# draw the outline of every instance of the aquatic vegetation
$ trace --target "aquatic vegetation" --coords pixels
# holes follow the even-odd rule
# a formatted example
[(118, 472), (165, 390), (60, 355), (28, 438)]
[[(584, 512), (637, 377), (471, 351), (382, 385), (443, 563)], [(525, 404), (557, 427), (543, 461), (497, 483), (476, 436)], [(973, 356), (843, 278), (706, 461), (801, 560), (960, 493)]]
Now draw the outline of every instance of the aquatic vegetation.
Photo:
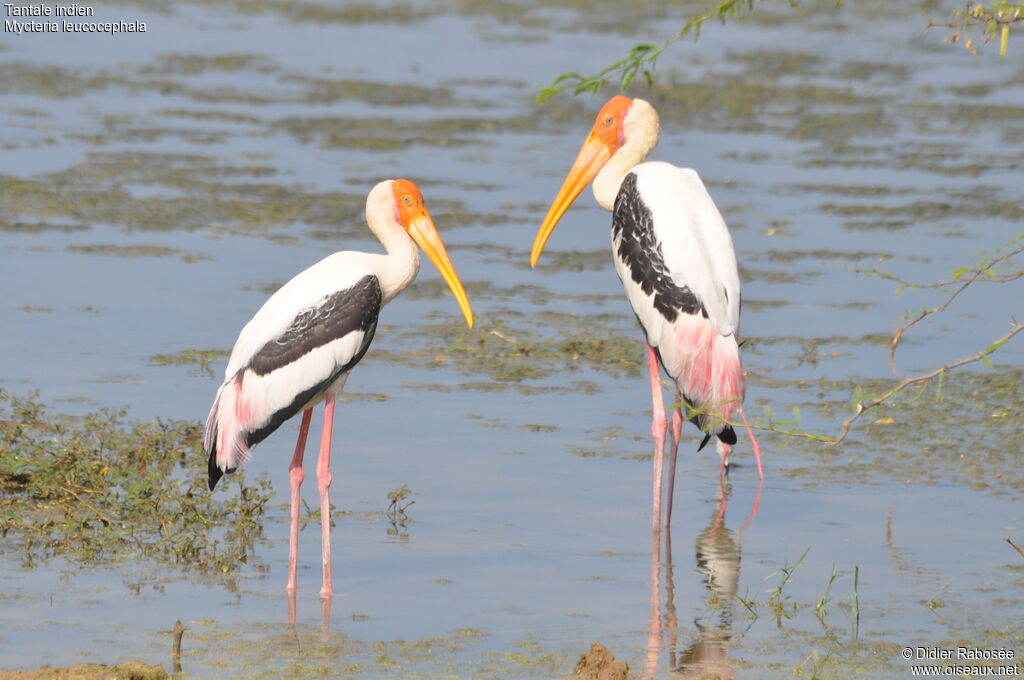
[[(58, 668), (45, 664), (36, 671), (13, 672), (13, 680), (168, 680), (172, 677), (160, 666), (153, 666), (135, 661), (126, 661), (115, 665), (108, 665), (92, 663), (84, 663), (76, 664), (66, 668)], [(0, 670), (0, 679), (8, 680), (9, 676)]]
[(164, 246), (139, 244), (135, 245), (97, 244), (79, 245), (71, 244), (64, 249), (69, 252), (126, 258), (151, 257), (176, 257), (187, 263), (193, 263), (203, 259), (210, 259), (206, 256)]
[[(223, 677), (228, 673), (244, 671), (244, 677), (257, 679), (287, 677), (295, 679), (333, 677), (355, 680), (369, 678), (384, 680), (414, 678), (449, 678), (453, 680), (476, 678), (499, 680), (528, 677), (555, 677), (573, 663), (566, 656), (546, 652), (538, 641), (523, 640), (503, 651), (487, 649), (489, 634), (477, 628), (465, 627), (418, 639), (364, 640), (355, 632), (324, 631), (308, 626), (251, 625), (240, 628), (229, 635), (238, 651), (230, 655), (223, 655), (223, 644), (228, 632), (219, 629), (214, 621), (202, 626), (193, 626), (185, 636), (183, 666), (190, 678)], [(368, 616), (358, 614), (351, 616), (354, 623), (365, 621)]]
[(1, 551), (20, 555), (26, 565), (58, 556), (78, 564), (116, 563), (128, 560), (148, 559), (181, 572), (211, 576), (232, 572), (255, 557), (254, 546), (262, 537), (262, 523), (271, 494), (269, 480), (248, 481), (236, 477), (240, 492), (221, 500), (206, 491), (206, 466), (200, 444), (201, 430), (199, 423), (176, 421), (124, 422), (125, 412), (105, 409), (78, 418), (55, 415), (33, 397), (18, 397), (0, 389), (0, 531), (4, 535)]
[(211, 362), (227, 359), (230, 351), (212, 348), (207, 350), (193, 349), (185, 349), (173, 354), (158, 354), (148, 357), (151, 364), (164, 366), (171, 365), (197, 365), (200, 371), (212, 377), (214, 373), (210, 366)]
[[(489, 376), (492, 382), (480, 384), (480, 389), (521, 391), (520, 387), (539, 387), (543, 390), (560, 389), (552, 386), (537, 386), (528, 382), (586, 368), (613, 375), (639, 375), (643, 354), (640, 340), (598, 320), (620, 315), (572, 314), (548, 310), (519, 319), (515, 313), (502, 314), (500, 310), (491, 315), (478, 315), (475, 327), (471, 329), (448, 323), (411, 324), (388, 335), (383, 349), (376, 349), (369, 361), (382, 361), (423, 368), (431, 368), (450, 363), (460, 373)], [(398, 351), (392, 347), (415, 346), (415, 350)], [(567, 382), (563, 374), (559, 381)], [(464, 384), (462, 389), (474, 389)]]
[(403, 526), (410, 521), (406, 511), (411, 505), (415, 504), (415, 500), (407, 500), (412, 493), (408, 485), (404, 484), (403, 485), (389, 492), (387, 496), (390, 503), (386, 512), (387, 519), (394, 525), (398, 525)]
[[(764, 437), (776, 446), (784, 446), (796, 456), (791, 467), (780, 473), (809, 486), (824, 486), (843, 482), (876, 483), (888, 479), (919, 484), (957, 484), (995, 494), (1024, 492), (1024, 469), (1013, 463), (1024, 442), (1024, 371), (1015, 367), (1000, 366), (996, 369), (947, 374), (917, 389), (899, 393), (877, 408), (877, 414), (858, 423), (840, 447), (827, 447), (821, 442), (768, 433)], [(833, 438), (838, 422), (855, 411), (855, 404), (883, 395), (899, 381), (861, 378), (847, 383), (818, 381), (801, 386), (808, 399), (800, 404), (804, 419), (797, 427)], [(767, 423), (780, 424), (769, 411)], [(835, 465), (841, 454), (843, 465)]]
[[(651, 447), (643, 396), (643, 344), (610, 265), (606, 219), (581, 218), (579, 242), (566, 239), (531, 271), (520, 232), (533, 232), (550, 196), (525, 187), (565, 168), (547, 165), (555, 145), (576, 143), (568, 124), (591, 123), (592, 113), (565, 95), (545, 102), (543, 124), (528, 101), (548, 75), (515, 64), (554, 64), (570, 33), (581, 59), (600, 68), (609, 40), (620, 46), (694, 5), (655, 0), (642, 8), (606, 0), (325, 3), (306, 0), (188, 0), (174, 8), (127, 0), (122, 9), (156, 14), (162, 29), (182, 35), (167, 51), (73, 59), (62, 48), (26, 62), (9, 46), (0, 83), (8, 102), (0, 230), (12, 261), (48, 273), (48, 259), (82, 269), (140, 272), (138, 294), (154, 294), (157, 282), (203, 276), (222, 264), (226, 307), (251, 307), (250, 287), (271, 294), (287, 272), (240, 268), (239, 261), (320, 254), (365, 239), (363, 189), (379, 173), (436, 168), (429, 186), (439, 228), (458, 230), (451, 253), (483, 318), (475, 331), (452, 332), (444, 282), (426, 277), (405, 295), (416, 320), (407, 327), (386, 314), (366, 363), (393, 378), (397, 391), (343, 394), (344, 400), (443, 401), (482, 415), (452, 413), (448, 427), (513, 474), (494, 483), (522, 494), (445, 521), (416, 494), (416, 541), (389, 525), (387, 490), (429, 488), (415, 476), (360, 468), (376, 485), (367, 500), (333, 512), (337, 522), (375, 541), (367, 556), (395, 565), (402, 610), (395, 615), (387, 592), (335, 610), (329, 632), (312, 623), (308, 600), (297, 628), (284, 627), (276, 575), (259, 529), (248, 530), (253, 546), (232, 535), (237, 516), (200, 494), (195, 423), (136, 423), (119, 412), (61, 419), (53, 410), (97, 407), (51, 402), (17, 438), (11, 397), (0, 399), (0, 513), (10, 612), (45, 603), (51, 593), (32, 585), (63, 569), (110, 573), (67, 577), (46, 633), (69, 641), (60, 664), (72, 663), (79, 649), (113, 663), (110, 650), (169, 649), (169, 634), (126, 629), (125, 596), (172, 608), (175, 598), (126, 581), (135, 560), (182, 593), (188, 580), (238, 583), (238, 603), (187, 621), (183, 660), (188, 677), (514, 678), (567, 676), (588, 642), (578, 631), (602, 626), (601, 640), (636, 671), (644, 665), (646, 568), (631, 535), (602, 537), (581, 548), (600, 568), (565, 555), (588, 529), (588, 513), (561, 520), (574, 537), (550, 554), (564, 565), (564, 590), (586, 594), (582, 601), (550, 602), (512, 575), (501, 585), (523, 601), (481, 623), (454, 606), (423, 627), (419, 595), (469, 601), (473, 579), (449, 564), (419, 561), (426, 541), (488, 524), (478, 564), (533, 565), (540, 541), (527, 522), (547, 527), (532, 494), (550, 465), (580, 472), (572, 481), (637, 494), (607, 471), (648, 474)], [(661, 57), (660, 84), (632, 83), (664, 112), (665, 159), (698, 168), (732, 228), (742, 267), (750, 419), (831, 436), (861, 401), (877, 398), (896, 384), (884, 364), (894, 325), (926, 295), (908, 288), (902, 298), (856, 273), (873, 266), (919, 282), (971, 260), (986, 239), (1018, 232), (1024, 209), (1013, 175), (1022, 165), (1024, 109), (1015, 94), (1024, 77), (1001, 61), (948, 81), (969, 58), (926, 37), (873, 26), (924, 22), (897, 2), (761, 6), (741, 25), (711, 28), (696, 47), (679, 45)], [(735, 616), (728, 654), (738, 677), (899, 678), (908, 673), (892, 640), (1024, 647), (1013, 613), (1020, 611), (1024, 561), (1001, 538), (1022, 542), (1011, 504), (1024, 490), (1019, 456), (1024, 429), (1019, 352), (1009, 345), (993, 369), (949, 375), (920, 393), (913, 388), (862, 416), (840, 449), (766, 432), (770, 484), (752, 528), (739, 591), (754, 612), (690, 579), (692, 556), (675, 556), (680, 652), (724, 606)], [(200, 334), (152, 343), (152, 329), (124, 347), (124, 369), (83, 352), (84, 383), (10, 369), (0, 383), (109, 406), (146, 394), (135, 408), (160, 410), (160, 399), (180, 398), (221, 368), (224, 354)], [(7, 315), (23, 338), (83, 321), (127, 334), (121, 309), (92, 294), (21, 296), (17, 285)], [(413, 35), (424, 23), (459, 39), (437, 43), (437, 69), (336, 59), (335, 36)], [(997, 512), (949, 520), (956, 533), (976, 535), (994, 518), (993, 539), (970, 542), (970, 574), (909, 538), (950, 502)], [(891, 498), (901, 513), (910, 497), (920, 510), (905, 517), (905, 558), (884, 559), (880, 525), (866, 526), (855, 509)], [(711, 503), (716, 456), (688, 424), (681, 451), (689, 501)], [(914, 372), (945, 328), (921, 325), (901, 359)], [(0, 633), (33, 667), (36, 638), (11, 614)], [(750, 448), (740, 444), (729, 520), (741, 520)], [(281, 541), (280, 498), (242, 517)], [(170, 515), (197, 507), (212, 523), (161, 527), (147, 501)], [(814, 548), (781, 590), (781, 627), (766, 599), (807, 544)], [(28, 476), (10, 450), (14, 443), (49, 466)], [(110, 527), (64, 490), (69, 472), (92, 492), (69, 487), (111, 521)], [(97, 472), (135, 462), (149, 489), (136, 489), (128, 473)], [(895, 49), (889, 58), (849, 45), (879, 39)], [(86, 600), (97, 625), (76, 628), (73, 609)], [(986, 310), (967, 305), (945, 318), (953, 327)], [(122, 251), (74, 253), (77, 244), (120, 244)], [(676, 526), (677, 549), (691, 544), (691, 523)], [(379, 574), (360, 565), (345, 570), (355, 583)], [(535, 641), (516, 640), (532, 619), (541, 622)], [(174, 450), (160, 465), (145, 450), (159, 446)], [(464, 55), (481, 46), (500, 68)], [(314, 531), (318, 510), (302, 516), (306, 534)], [(260, 42), (270, 24), (287, 40)], [(289, 47), (297, 34), (309, 41), (301, 56)], [(105, 591), (77, 592), (102, 577)], [(613, 529), (645, 511), (637, 505)], [(358, 557), (347, 539), (337, 552)], [(853, 560), (863, 565), (859, 595)], [(564, 628), (564, 643), (543, 633)], [(26, 352), (25, 366), (45, 365)]]
[[(16, 224), (69, 220), (79, 224), (105, 224), (140, 230), (212, 229), (218, 231), (261, 234), (295, 222), (332, 228), (335, 238), (365, 234), (365, 226), (360, 222), (365, 196), (336, 191), (310, 192), (265, 182), (237, 182), (238, 178), (263, 176), (266, 166), (224, 166), (212, 158), (202, 156), (136, 153), (132, 154), (95, 154), (60, 172), (32, 180), (0, 175), (0, 198), (9, 214), (17, 216)], [(162, 191), (136, 195), (125, 185), (159, 187)], [(164, 255), (181, 253), (123, 251), (115, 253), (104, 246), (104, 253)], [(188, 253), (187, 257), (202, 258), (201, 254)]]

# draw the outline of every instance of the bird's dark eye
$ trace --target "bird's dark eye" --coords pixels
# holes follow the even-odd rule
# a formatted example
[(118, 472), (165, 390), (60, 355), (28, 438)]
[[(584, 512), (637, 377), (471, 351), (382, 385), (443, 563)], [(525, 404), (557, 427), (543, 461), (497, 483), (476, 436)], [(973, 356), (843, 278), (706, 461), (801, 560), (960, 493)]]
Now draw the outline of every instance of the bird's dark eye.
[(404, 204), (409, 205), (410, 205), (412, 201), (410, 196), (405, 194), (402, 198)]
[(614, 116), (609, 115), (604, 118), (604, 123), (606, 126), (610, 126), (614, 123), (615, 119)]

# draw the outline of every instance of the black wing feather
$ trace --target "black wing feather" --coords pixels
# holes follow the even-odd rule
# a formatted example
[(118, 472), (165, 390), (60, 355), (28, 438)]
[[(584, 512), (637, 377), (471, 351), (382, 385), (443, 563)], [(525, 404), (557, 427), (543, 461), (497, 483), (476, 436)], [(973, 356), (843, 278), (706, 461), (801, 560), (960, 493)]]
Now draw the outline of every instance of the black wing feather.
[(382, 292), (377, 277), (369, 274), (350, 287), (325, 297), (314, 306), (298, 314), (290, 326), (278, 338), (267, 343), (251, 359), (248, 366), (257, 375), (265, 375), (275, 369), (293, 362), (317, 348), (357, 331), (365, 332), (361, 345), (349, 361), (323, 380), (297, 395), (289, 405), (274, 413), (266, 425), (249, 433), (247, 440), (249, 446), (253, 446), (264, 439), (311, 401), (321, 394), (343, 374), (349, 371), (361, 360), (373, 339), (382, 302)]
[(645, 294), (652, 295), (655, 309), (671, 323), (681, 314), (708, 316), (703, 304), (687, 286), (677, 286), (666, 266), (660, 244), (655, 237), (652, 214), (637, 189), (637, 174), (630, 172), (624, 179), (617, 194), (613, 210), (612, 235), (619, 256), (629, 269), (632, 280), (640, 286)]
[(261, 376), (294, 362), (315, 349), (342, 337), (353, 331), (365, 331), (376, 324), (382, 301), (382, 293), (378, 279), (372, 275), (367, 275), (350, 287), (326, 296), (315, 305), (300, 312), (285, 331), (278, 337), (266, 343), (249, 361), (248, 368), (256, 374)]
[[(265, 425), (246, 434), (247, 446), (252, 447), (262, 441), (305, 406), (327, 390), (339, 377), (353, 368), (364, 356), (374, 337), (379, 313), (383, 300), (382, 291), (377, 276), (367, 275), (350, 287), (324, 297), (314, 305), (300, 312), (289, 326), (280, 336), (266, 343), (236, 375), (235, 380), (244, 381), (247, 369), (261, 377), (298, 360), (313, 350), (356, 331), (364, 332), (361, 344), (351, 359), (317, 384), (296, 395), (290, 404), (274, 413)], [(223, 474), (216, 464), (216, 445), (210, 450), (209, 465), (209, 488), (213, 489)]]

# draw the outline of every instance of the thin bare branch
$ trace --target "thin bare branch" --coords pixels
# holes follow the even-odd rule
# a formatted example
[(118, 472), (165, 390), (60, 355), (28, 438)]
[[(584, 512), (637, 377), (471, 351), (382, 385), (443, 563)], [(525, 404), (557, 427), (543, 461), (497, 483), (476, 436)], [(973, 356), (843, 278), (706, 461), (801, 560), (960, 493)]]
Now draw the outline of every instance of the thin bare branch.
[[(991, 273), (992, 267), (1008, 260), (1024, 251), (1024, 244), (1016, 248), (984, 262), (975, 269), (971, 270), (971, 276), (961, 281), (942, 282), (932, 285), (936, 287), (960, 282), (960, 286), (951, 293), (943, 303), (935, 307), (925, 309), (919, 315), (896, 330), (890, 344), (890, 369), (896, 375), (895, 358), (895, 351), (905, 331), (930, 315), (944, 311), (955, 299), (962, 292), (978, 280), (987, 281), (992, 280)], [(1024, 276), (1024, 271), (1008, 279), (1012, 280)], [(882, 275), (886, 278), (896, 278), (896, 277)]]
[[(749, 424), (750, 429), (779, 434), (790, 437), (801, 438), (815, 441), (819, 441), (831, 445), (833, 442), (832, 438), (827, 435), (807, 432), (782, 428), (772, 424), (765, 425)], [(730, 422), (729, 424), (736, 429), (747, 426), (740, 423), (734, 423)]]
[[(925, 283), (913, 282), (888, 272), (884, 272), (876, 268), (869, 270), (857, 270), (861, 273), (866, 273), (876, 277), (896, 282), (904, 287), (914, 289), (932, 289), (945, 287), (963, 283), (963, 279), (952, 279), (929, 283)], [(1024, 277), (1024, 270), (1000, 275), (992, 275), (978, 280), (979, 283), (1007, 283)]]
[[(858, 403), (856, 412), (843, 422), (837, 435), (833, 437), (827, 435), (786, 428), (778, 426), (793, 424), (788, 422), (774, 423), (770, 421), (765, 425), (743, 423), (728, 421), (729, 425), (735, 428), (748, 427), (755, 430), (779, 434), (785, 436), (823, 442), (829, 446), (836, 446), (846, 438), (854, 422), (865, 412), (883, 403), (908, 387), (919, 385), (922, 390), (926, 388), (928, 381), (963, 365), (984, 360), (1024, 329), (1024, 324), (1011, 318), (1011, 328), (1006, 334), (992, 342), (984, 349), (974, 355), (951, 362), (922, 375), (906, 378), (882, 395), (866, 403)], [(683, 403), (679, 402), (669, 408), (675, 408)]]
[(1024, 557), (1024, 551), (1013, 542), (1009, 537), (1005, 537), (1004, 539), (1010, 546), (1014, 548), (1015, 551), (1023, 557)]
[(928, 373), (914, 377), (906, 378), (884, 394), (866, 403), (858, 403), (856, 412), (844, 421), (836, 438), (828, 442), (830, 446), (835, 446), (845, 439), (853, 422), (870, 409), (883, 403), (901, 391), (908, 387), (926, 382), (942, 374), (966, 364), (984, 360), (992, 353), (1024, 329), (1024, 324), (1013, 320), (1010, 331), (976, 354), (957, 360), (939, 367)]

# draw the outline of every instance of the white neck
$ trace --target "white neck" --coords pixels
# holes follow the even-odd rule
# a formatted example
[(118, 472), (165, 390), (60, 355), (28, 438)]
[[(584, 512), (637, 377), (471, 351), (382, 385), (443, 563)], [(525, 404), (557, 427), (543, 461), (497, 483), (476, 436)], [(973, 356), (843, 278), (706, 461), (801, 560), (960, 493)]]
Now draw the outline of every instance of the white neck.
[(372, 257), (371, 261), (382, 288), (383, 303), (387, 303), (408, 287), (415, 278), (419, 270), (419, 251), (415, 243), (402, 226), (397, 221), (394, 195), (392, 189), (392, 182), (388, 180), (377, 184), (367, 197), (366, 212), (367, 224), (383, 245), (388, 254)]
[(615, 152), (594, 179), (592, 186), (594, 195), (598, 203), (605, 209), (611, 211), (623, 179), (627, 173), (644, 160), (658, 142), (660, 129), (658, 115), (649, 103), (641, 99), (634, 99), (623, 123), (624, 144)]

